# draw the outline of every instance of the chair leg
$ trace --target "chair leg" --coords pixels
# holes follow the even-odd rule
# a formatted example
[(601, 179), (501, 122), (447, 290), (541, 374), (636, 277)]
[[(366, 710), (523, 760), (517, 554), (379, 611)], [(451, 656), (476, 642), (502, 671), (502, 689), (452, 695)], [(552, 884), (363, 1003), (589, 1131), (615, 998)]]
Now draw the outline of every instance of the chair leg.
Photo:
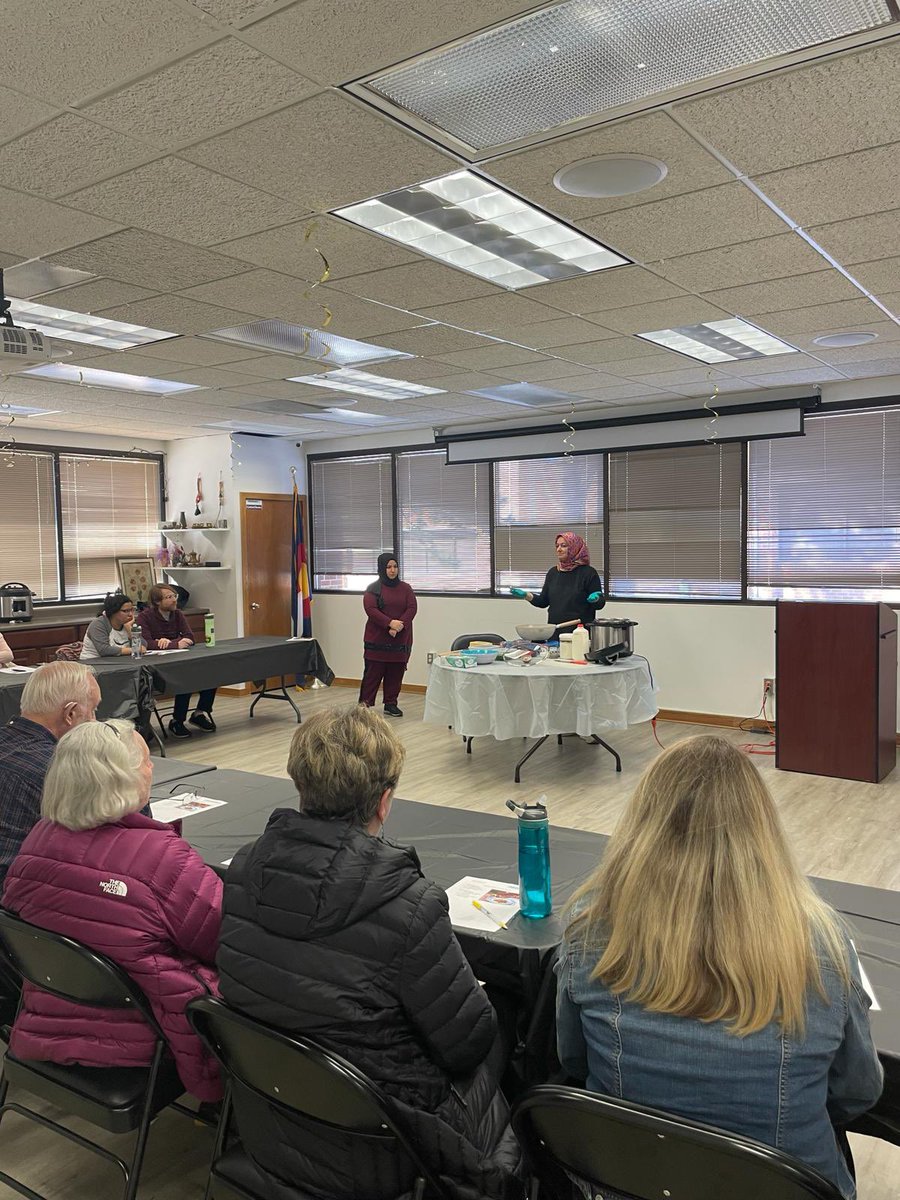
[(140, 1180), (140, 1175), (152, 1118), (155, 1093), (162, 1058), (165, 1051), (165, 1042), (158, 1040), (149, 1074), (145, 1101), (131, 1162), (126, 1169), (126, 1186), (122, 1200), (135, 1200)]

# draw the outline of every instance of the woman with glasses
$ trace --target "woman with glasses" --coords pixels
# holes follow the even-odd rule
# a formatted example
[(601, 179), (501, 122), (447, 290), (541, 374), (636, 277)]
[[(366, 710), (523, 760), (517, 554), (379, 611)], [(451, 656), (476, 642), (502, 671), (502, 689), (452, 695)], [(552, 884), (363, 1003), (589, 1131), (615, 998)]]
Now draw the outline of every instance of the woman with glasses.
[[(135, 619), (135, 611), (133, 601), (123, 593), (107, 594), (101, 613), (88, 625), (80, 657), (80, 661), (89, 661), (98, 659), (131, 654), (130, 640), (132, 625)], [(142, 639), (141, 653), (145, 653), (146, 647)]]
[[(184, 1011), (190, 999), (218, 991), (214, 963), (221, 918), (222, 881), (171, 827), (139, 811), (148, 803), (153, 769), (146, 744), (125, 720), (81, 724), (62, 736), (50, 762), (43, 793), (40, 820), (26, 837), (7, 874), (1, 904), (26, 921), (77, 940), (115, 961), (141, 987), (165, 1036), (185, 1088), (203, 1101), (214, 1101), (223, 1094), (216, 1066), (191, 1028)], [(128, 1010), (100, 1010), (82, 1007), (25, 984), (23, 1004), (14, 1024), (10, 1045), (19, 1058), (100, 1067), (141, 1067), (149, 1063), (154, 1050), (154, 1034), (139, 1013)]]

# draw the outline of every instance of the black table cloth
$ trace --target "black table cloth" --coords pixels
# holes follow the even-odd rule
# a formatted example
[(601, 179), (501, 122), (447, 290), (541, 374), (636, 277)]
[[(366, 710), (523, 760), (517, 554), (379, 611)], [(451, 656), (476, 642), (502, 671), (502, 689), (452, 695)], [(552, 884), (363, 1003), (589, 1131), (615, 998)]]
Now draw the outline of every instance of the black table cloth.
[(275, 676), (296, 675), (301, 676), (312, 675), (329, 686), (334, 677), (317, 641), (289, 641), (281, 637), (257, 636), (219, 641), (215, 646), (199, 644), (183, 652), (150, 656), (142, 660), (152, 674), (154, 691), (168, 695), (188, 693)]
[[(93, 661), (87, 664), (95, 670), (101, 694), (97, 715), (101, 719), (117, 718), (136, 720), (144, 710), (145, 702), (142, 696), (142, 661), (123, 656), (119, 659)], [(8, 674), (0, 671), (0, 722), (4, 723), (19, 713), (22, 692), (31, 674)]]

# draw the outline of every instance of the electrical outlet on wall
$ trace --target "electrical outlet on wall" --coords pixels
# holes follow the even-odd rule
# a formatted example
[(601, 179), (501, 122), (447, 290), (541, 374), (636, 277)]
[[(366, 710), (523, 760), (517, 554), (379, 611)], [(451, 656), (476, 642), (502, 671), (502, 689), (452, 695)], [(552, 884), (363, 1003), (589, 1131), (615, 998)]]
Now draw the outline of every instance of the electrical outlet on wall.
[(776, 688), (776, 681), (775, 677), (764, 677), (763, 683), (765, 692), (770, 699), (774, 699)]

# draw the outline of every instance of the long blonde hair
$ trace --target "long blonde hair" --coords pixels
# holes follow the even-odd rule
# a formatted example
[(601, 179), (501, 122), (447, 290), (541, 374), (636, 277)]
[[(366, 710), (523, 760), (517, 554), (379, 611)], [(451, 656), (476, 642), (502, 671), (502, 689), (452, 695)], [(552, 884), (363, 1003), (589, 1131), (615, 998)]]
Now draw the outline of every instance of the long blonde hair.
[(651, 1011), (730, 1023), (731, 1032), (743, 1037), (777, 1021), (787, 1033), (803, 1034), (807, 992), (810, 986), (825, 994), (817, 955), (831, 959), (846, 983), (849, 978), (845, 937), (836, 914), (819, 898), (794, 862), (771, 795), (757, 770), (741, 752), (721, 737), (704, 735), (686, 739), (662, 753), (643, 776), (612, 837), (600, 867), (573, 897), (567, 940), (602, 953), (591, 974), (614, 993)]

